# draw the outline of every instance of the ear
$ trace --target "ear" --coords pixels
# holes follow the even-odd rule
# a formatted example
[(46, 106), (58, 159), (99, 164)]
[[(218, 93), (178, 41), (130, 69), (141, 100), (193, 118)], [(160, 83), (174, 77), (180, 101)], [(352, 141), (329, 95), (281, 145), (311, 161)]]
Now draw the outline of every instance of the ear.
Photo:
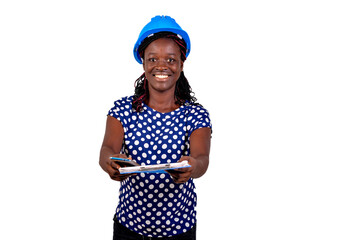
[(141, 58), (143, 67), (144, 72), (145, 70), (145, 63), (143, 58)]

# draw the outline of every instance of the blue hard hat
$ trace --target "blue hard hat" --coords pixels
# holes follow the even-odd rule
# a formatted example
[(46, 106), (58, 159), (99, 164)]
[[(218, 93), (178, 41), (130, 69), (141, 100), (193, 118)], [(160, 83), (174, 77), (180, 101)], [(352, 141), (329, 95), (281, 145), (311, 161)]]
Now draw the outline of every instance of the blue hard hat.
[(174, 19), (169, 16), (156, 16), (151, 19), (151, 20), (142, 30), (139, 35), (137, 42), (135, 44), (133, 52), (135, 57), (136, 61), (142, 64), (142, 62), (141, 58), (139, 54), (139, 47), (144, 39), (150, 35), (155, 33), (167, 31), (168, 32), (172, 32), (178, 35), (185, 41), (187, 49), (186, 50), (186, 57), (189, 55), (190, 51), (190, 40), (188, 34), (178, 25)]

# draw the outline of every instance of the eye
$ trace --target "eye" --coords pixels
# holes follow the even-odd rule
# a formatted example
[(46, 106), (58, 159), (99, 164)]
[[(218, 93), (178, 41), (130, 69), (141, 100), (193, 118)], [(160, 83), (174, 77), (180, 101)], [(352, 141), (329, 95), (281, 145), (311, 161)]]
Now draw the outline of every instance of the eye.
[(169, 58), (167, 61), (167, 62), (172, 63), (176, 61), (174, 58)]
[(157, 60), (154, 58), (149, 58), (148, 61), (151, 62), (155, 62)]

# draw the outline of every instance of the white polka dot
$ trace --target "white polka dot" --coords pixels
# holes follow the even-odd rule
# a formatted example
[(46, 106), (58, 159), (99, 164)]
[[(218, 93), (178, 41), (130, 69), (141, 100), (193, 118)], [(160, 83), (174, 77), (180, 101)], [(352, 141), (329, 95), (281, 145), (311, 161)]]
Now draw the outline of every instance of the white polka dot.
[[(120, 204), (117, 208), (116, 214), (123, 225), (143, 235), (161, 237), (177, 234), (187, 230), (195, 221), (195, 213), (193, 205), (196, 205), (196, 196), (193, 183), (189, 181), (185, 184), (174, 184), (169, 175), (164, 173), (158, 174), (142, 173), (131, 177), (120, 183)], [(189, 140), (187, 130), (192, 131), (197, 127), (207, 127), (211, 126), (207, 113), (202, 107), (189, 105), (186, 109), (182, 107), (170, 113), (161, 114), (144, 105), (144, 111), (136, 113), (132, 108), (132, 97), (127, 97), (116, 102), (115, 106), (112, 110), (111, 115), (119, 119), (123, 123), (125, 132), (125, 146), (124, 153), (136, 160), (140, 165), (170, 162), (178, 160), (181, 156), (189, 153)]]

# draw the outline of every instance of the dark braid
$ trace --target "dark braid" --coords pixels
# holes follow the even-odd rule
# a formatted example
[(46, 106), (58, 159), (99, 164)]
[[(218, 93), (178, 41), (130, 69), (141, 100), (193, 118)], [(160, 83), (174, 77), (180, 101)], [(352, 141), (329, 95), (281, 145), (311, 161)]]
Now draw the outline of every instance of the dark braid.
[(145, 73), (144, 73), (135, 81), (134, 86), (135, 84), (135, 92), (133, 97), (132, 106), (137, 112), (140, 112), (142, 109), (142, 102), (146, 100), (149, 94), (149, 92), (147, 84), (147, 80), (145, 76)]
[[(179, 105), (183, 105), (187, 101), (192, 104), (199, 105), (196, 101), (197, 101), (187, 79), (182, 71), (179, 78), (176, 83), (175, 91), (174, 96), (175, 94), (175, 103)], [(150, 36), (145, 39), (144, 40), (139, 47), (139, 51), (141, 58), (143, 58), (145, 49), (151, 42), (156, 40), (160, 38), (168, 38), (172, 39), (179, 45), (181, 54), (181, 60), (184, 61), (186, 60), (186, 44), (184, 40), (180, 38), (175, 34), (170, 32), (161, 32)], [(148, 83), (144, 72), (135, 82), (135, 92), (133, 98), (132, 107), (139, 113), (142, 109), (142, 104), (149, 96)]]
[(193, 91), (186, 77), (185, 76), (183, 71), (182, 71), (180, 76), (177, 82), (176, 81), (175, 94), (175, 99), (176, 99), (175, 103), (179, 105), (182, 105), (187, 101), (191, 103), (195, 103), (197, 100)]

